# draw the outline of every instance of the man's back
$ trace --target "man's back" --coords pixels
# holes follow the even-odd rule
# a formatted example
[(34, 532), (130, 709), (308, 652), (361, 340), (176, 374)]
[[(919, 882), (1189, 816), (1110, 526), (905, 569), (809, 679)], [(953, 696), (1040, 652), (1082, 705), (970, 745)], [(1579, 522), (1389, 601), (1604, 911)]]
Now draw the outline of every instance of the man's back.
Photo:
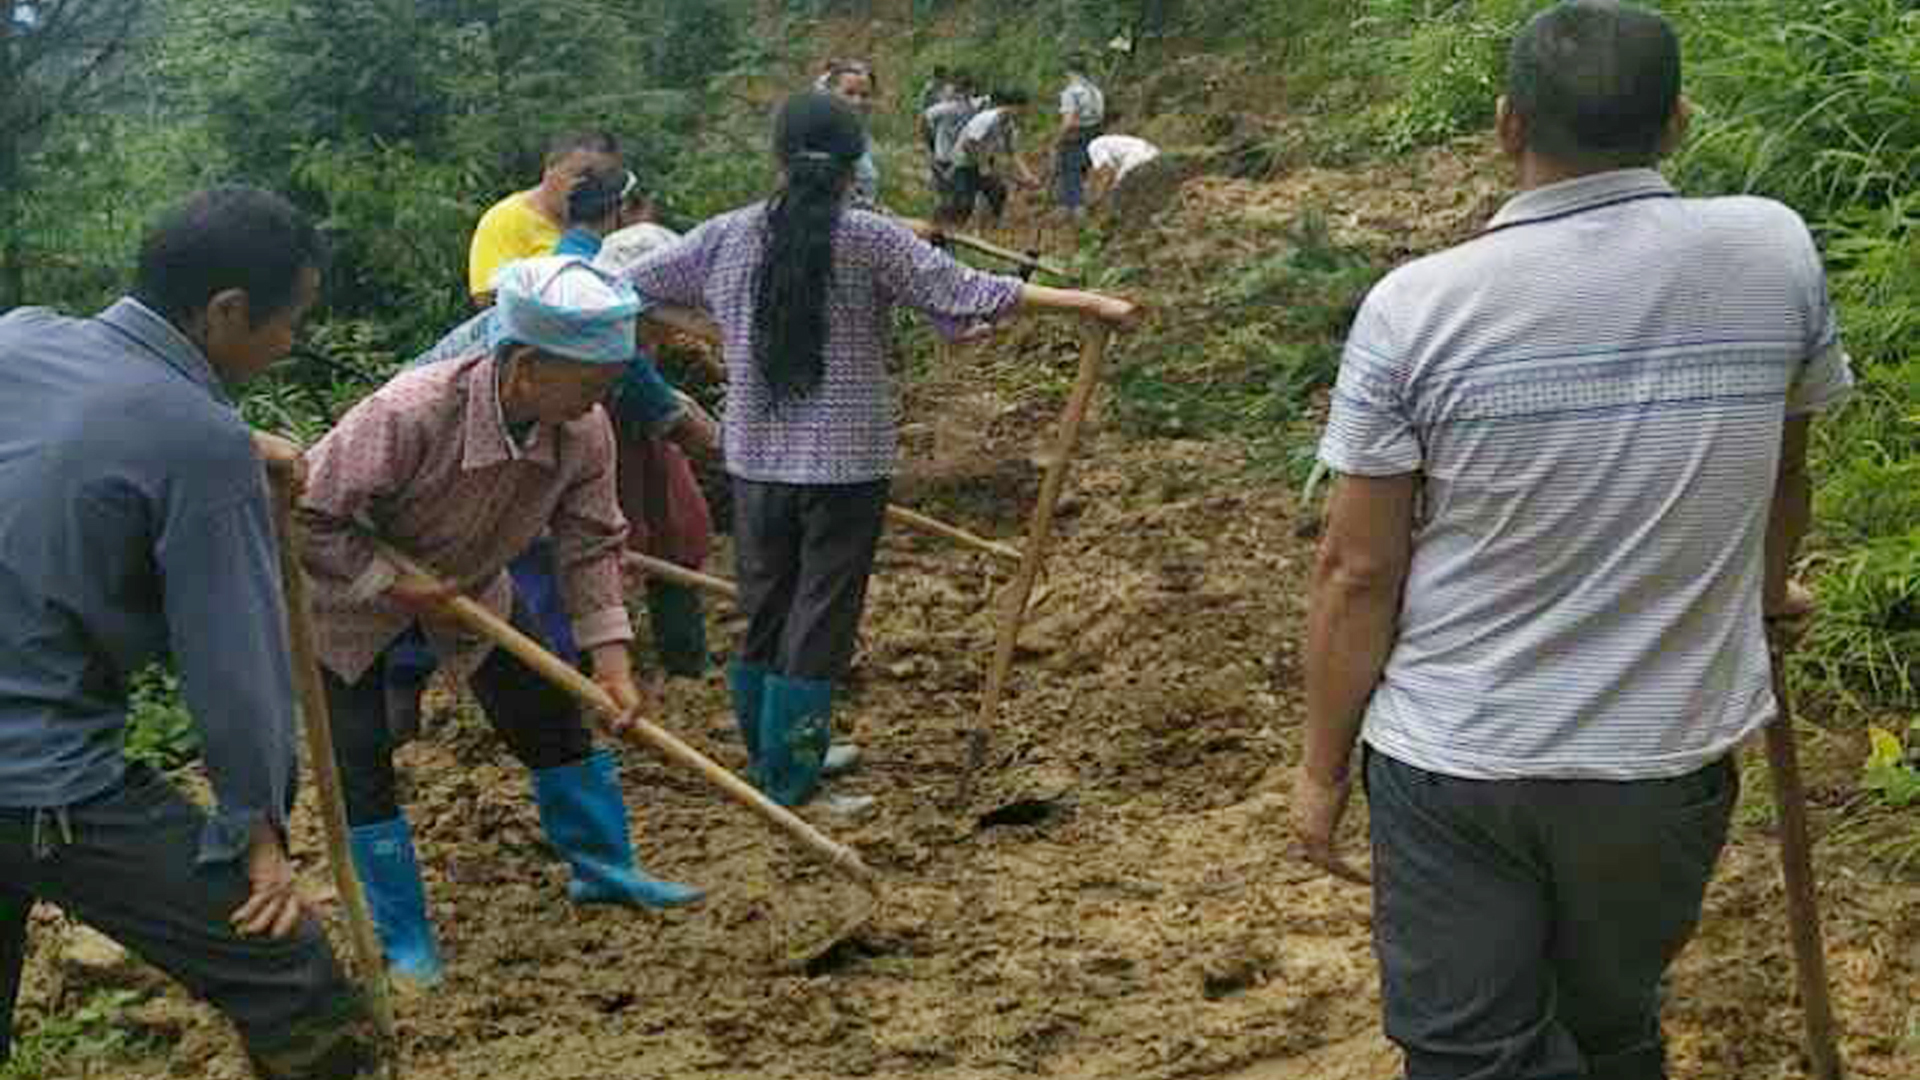
[(955, 145), (967, 123), (976, 113), (975, 105), (964, 97), (954, 97), (939, 103), (926, 110), (924, 115), (933, 137), (935, 160), (945, 163), (952, 162)]
[(22, 309), (0, 319), (0, 805), (57, 805), (108, 786), (121, 775), (116, 733), (124, 721), (125, 676), (169, 646), (160, 559), (166, 546), (260, 492), (259, 467), (238, 416), (183, 374), (100, 319), (70, 319), (42, 309)]
[(958, 165), (984, 167), (1000, 156), (1010, 153), (1014, 131), (1013, 115), (1004, 107), (985, 108), (968, 119), (962, 127), (953, 147), (952, 160)]
[(1652, 170), (1623, 170), (1539, 189), (1514, 200), (1481, 238), (1396, 271), (1370, 295), (1350, 338), (1322, 456), (1335, 470), (1364, 476), (1420, 472), (1423, 503), (1395, 649), (1367, 713), (1365, 738), (1393, 756), (1436, 773), (1478, 778), (1545, 776), (1623, 779), (1681, 775), (1717, 758), (1772, 714), (1760, 606), (1763, 543), (1785, 415), (1826, 405), (1848, 385), (1815, 251), (1803, 224), (1785, 207), (1759, 199), (1680, 200)]

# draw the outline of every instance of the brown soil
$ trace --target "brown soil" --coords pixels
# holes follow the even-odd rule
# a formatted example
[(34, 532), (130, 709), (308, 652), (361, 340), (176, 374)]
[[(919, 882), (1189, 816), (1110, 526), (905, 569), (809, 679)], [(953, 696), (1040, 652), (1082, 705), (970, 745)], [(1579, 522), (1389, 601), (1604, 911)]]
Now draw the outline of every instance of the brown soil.
[[(980, 786), (969, 805), (955, 800), (1005, 568), (936, 540), (897, 534), (887, 540), (872, 591), (860, 668), (841, 713), (868, 755), (845, 789), (880, 797), (878, 816), (850, 825), (807, 812), (884, 875), (883, 902), (856, 936), (809, 966), (788, 957), (859, 905), (859, 894), (691, 778), (638, 751), (626, 755), (625, 784), (647, 867), (712, 890), (702, 907), (663, 915), (569, 906), (564, 871), (544, 846), (521, 772), (467, 710), (447, 714), (405, 756), (433, 911), (451, 971), (442, 989), (401, 1003), (405, 1075), (418, 1080), (596, 1080), (687, 1077), (1114, 1078), (1234, 1077), (1243, 1080), (1386, 1080), (1395, 1057), (1379, 1035), (1366, 891), (1321, 877), (1288, 856), (1287, 767), (1296, 752), (1301, 711), (1298, 652), (1310, 551), (1290, 492), (1248, 479), (1238, 452), (1215, 442), (1144, 442), (1101, 431), (1077, 474)], [(1763, 764), (1752, 756), (1738, 826), (1697, 939), (1673, 972), (1667, 1020), (1677, 1075), (1704, 1080), (1787, 1080), (1805, 1075)], [(1855, 1076), (1905, 1080), (1920, 1076), (1920, 888), (1882, 875), (1856, 848), (1827, 843), (1818, 854), (1837, 1003)], [(976, 381), (978, 400), (940, 412), (922, 396), (913, 446), (931, 466), (902, 487), (915, 504), (992, 535), (1016, 536), (1034, 485), (1030, 454), (1073, 364), (1073, 345), (1057, 327), (1019, 337), (1025, 396), (990, 389), (1013, 378)], [(243, 1075), (219, 1021), (169, 989), (133, 1015), (174, 1042), (168, 1055), (95, 1070), (96, 1078)], [(742, 762), (719, 681), (672, 685), (669, 724), (723, 763)], [(1851, 736), (1808, 740), (1817, 829), (1832, 829), (1860, 756)], [(1266, 189), (1229, 199), (1217, 178), (1188, 185), (1177, 212), (1195, 216), (1239, 203), (1252, 216), (1279, 205)], [(1354, 210), (1347, 223), (1398, 237), (1383, 221), (1436, 221), (1411, 181), (1388, 185), (1408, 206)], [(29, 1024), (53, 991), (49, 948), (39, 950), (28, 989)], [(312, 813), (300, 816), (299, 846), (315, 883), (324, 880)], [(1002, 371), (1015, 361), (992, 352), (976, 362)]]

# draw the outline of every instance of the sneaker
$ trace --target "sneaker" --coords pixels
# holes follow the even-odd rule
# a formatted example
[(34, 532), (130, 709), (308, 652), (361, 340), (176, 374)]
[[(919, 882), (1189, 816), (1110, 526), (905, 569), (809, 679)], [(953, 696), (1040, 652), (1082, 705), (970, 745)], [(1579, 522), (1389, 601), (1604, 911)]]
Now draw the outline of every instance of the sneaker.
[(873, 796), (862, 796), (844, 795), (832, 792), (822, 792), (817, 801), (821, 807), (830, 813), (844, 817), (857, 817), (872, 809), (876, 802)]
[(830, 746), (823, 760), (822, 773), (826, 776), (836, 776), (850, 771), (860, 763), (861, 751), (857, 745), (849, 743), (837, 743)]

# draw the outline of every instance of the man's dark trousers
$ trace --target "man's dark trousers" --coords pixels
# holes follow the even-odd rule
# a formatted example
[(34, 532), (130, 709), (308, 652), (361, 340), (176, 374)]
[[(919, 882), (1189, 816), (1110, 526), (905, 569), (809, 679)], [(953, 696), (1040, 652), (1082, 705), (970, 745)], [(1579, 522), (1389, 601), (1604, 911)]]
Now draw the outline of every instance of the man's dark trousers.
[[(357, 994), (341, 972), (317, 921), (308, 915), (287, 940), (242, 936), (229, 919), (252, 892), (241, 862), (201, 865), (196, 860), (206, 816), (154, 772), (136, 764), (118, 787), (60, 810), (0, 809), (0, 914), (23, 917), (34, 899), (45, 900), (123, 945), (212, 1004), (235, 1024), (250, 1054), (273, 1076), (335, 1075), (335, 1069), (315, 1065), (364, 1033), (365, 1015)], [(22, 944), (16, 939), (6, 942), (4, 952)]]
[(1406, 1052), (1407, 1080), (1660, 1080), (1666, 1076), (1659, 1020), (1659, 980), (1697, 927), (1704, 891), (1725, 841), (1739, 780), (1730, 757), (1678, 778), (1647, 781), (1467, 780), (1427, 772), (1368, 749), (1366, 770), (1373, 851), (1375, 945), (1381, 967), (1386, 1034)]

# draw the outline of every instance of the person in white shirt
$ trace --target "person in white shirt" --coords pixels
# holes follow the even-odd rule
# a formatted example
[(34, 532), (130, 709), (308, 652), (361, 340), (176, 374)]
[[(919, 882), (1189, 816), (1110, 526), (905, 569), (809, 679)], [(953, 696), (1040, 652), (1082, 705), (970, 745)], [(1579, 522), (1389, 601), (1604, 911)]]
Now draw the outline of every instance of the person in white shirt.
[(1016, 153), (1017, 117), (1028, 108), (1031, 100), (1024, 90), (1015, 89), (995, 92), (992, 105), (970, 118), (961, 130), (952, 150), (953, 167), (948, 200), (938, 215), (939, 224), (950, 227), (964, 226), (971, 217), (979, 199), (986, 199), (995, 226), (1001, 221), (1008, 193), (1003, 173), (1010, 167), (1023, 187), (1038, 187), (1038, 180)]
[(1091, 166), (1087, 202), (1091, 205), (1099, 205), (1118, 187), (1128, 174), (1160, 156), (1160, 150), (1147, 140), (1128, 135), (1104, 135), (1091, 141), (1087, 149)]

